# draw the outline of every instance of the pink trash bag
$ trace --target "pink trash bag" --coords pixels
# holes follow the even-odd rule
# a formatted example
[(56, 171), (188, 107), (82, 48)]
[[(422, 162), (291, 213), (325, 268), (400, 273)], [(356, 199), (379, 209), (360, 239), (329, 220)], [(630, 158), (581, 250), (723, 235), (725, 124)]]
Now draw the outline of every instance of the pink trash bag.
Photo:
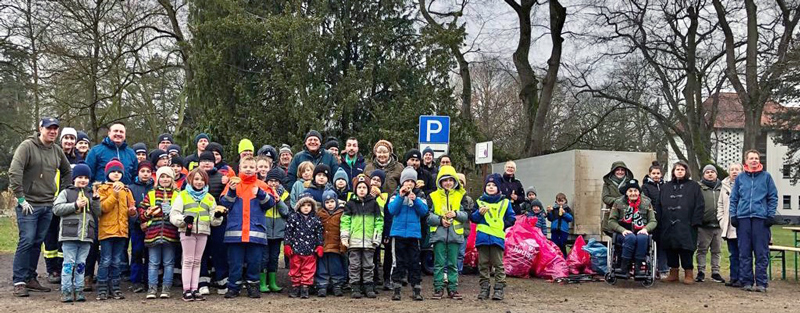
[[(569, 273), (567, 264), (558, 246), (544, 236), (540, 229), (536, 228), (534, 230), (534, 239), (539, 246), (539, 251), (533, 262), (532, 270), (535, 277), (546, 279), (551, 279), (567, 277)], [(529, 218), (534, 220), (536, 218)]]
[(586, 274), (595, 274), (592, 270), (591, 256), (585, 251), (583, 251), (583, 247), (585, 246), (585, 242), (582, 236), (579, 236), (576, 240), (568, 256), (567, 261), (568, 268), (571, 275)]
[(539, 246), (534, 238), (535, 231), (539, 231), (535, 226), (535, 217), (533, 223), (530, 223), (530, 219), (524, 216), (518, 216), (515, 224), (507, 230), (503, 263), (506, 275), (516, 277), (528, 278), (535, 258), (538, 252)]
[(470, 233), (467, 239), (467, 245), (465, 254), (464, 259), (464, 267), (477, 268), (478, 264), (478, 252), (475, 245), (476, 239), (476, 235), (477, 231), (476, 230), (477, 224), (471, 223), (470, 229), (471, 229)]

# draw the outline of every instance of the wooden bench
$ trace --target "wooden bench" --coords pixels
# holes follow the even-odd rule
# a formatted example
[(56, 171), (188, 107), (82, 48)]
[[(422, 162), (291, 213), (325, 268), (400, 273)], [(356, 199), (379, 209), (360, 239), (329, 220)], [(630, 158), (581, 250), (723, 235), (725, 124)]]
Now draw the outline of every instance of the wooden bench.
[[(769, 248), (770, 252), (769, 271), (769, 279), (772, 280), (772, 273), (771, 268), (773, 258), (781, 259), (782, 271), (782, 280), (786, 280), (786, 252), (800, 253), (800, 247), (792, 247), (784, 246), (770, 245)], [(795, 273), (797, 273), (797, 262), (795, 262)], [(773, 257), (773, 252), (776, 253)]]

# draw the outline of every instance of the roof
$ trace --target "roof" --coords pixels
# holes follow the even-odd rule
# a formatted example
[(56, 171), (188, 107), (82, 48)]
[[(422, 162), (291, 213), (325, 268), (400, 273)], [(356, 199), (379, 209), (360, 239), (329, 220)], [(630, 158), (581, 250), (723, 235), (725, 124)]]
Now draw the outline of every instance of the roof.
[[(710, 111), (715, 97), (719, 97), (717, 116), (714, 124), (714, 128), (719, 129), (744, 129), (745, 119), (744, 110), (738, 97), (735, 92), (722, 92), (708, 98), (703, 102), (703, 106)], [(772, 100), (768, 100), (765, 104), (763, 109), (763, 113), (761, 117), (761, 127), (768, 127), (772, 124), (770, 120), (771, 115), (783, 109), (783, 106)]]

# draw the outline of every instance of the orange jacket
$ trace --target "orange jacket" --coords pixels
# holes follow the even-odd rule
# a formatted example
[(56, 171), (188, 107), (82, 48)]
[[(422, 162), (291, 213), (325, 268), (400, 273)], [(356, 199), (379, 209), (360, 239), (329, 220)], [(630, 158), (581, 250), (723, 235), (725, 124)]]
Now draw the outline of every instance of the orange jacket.
[(99, 240), (118, 237), (127, 238), (129, 233), (128, 224), (128, 218), (136, 215), (135, 211), (131, 212), (128, 208), (135, 208), (135, 201), (130, 190), (126, 186), (117, 193), (113, 192), (113, 183), (105, 183), (97, 187), (97, 192), (100, 197), (102, 213), (99, 220), (98, 235)]

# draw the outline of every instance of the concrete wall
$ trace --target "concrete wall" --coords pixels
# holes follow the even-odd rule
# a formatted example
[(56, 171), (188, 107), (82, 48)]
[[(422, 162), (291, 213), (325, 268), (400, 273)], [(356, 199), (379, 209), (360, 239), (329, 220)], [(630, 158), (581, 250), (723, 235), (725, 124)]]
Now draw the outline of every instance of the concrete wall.
[[(526, 188), (532, 185), (537, 189), (539, 199), (546, 205), (551, 205), (554, 201), (557, 193), (562, 192), (567, 196), (570, 205), (573, 209), (575, 218), (572, 233), (586, 235), (597, 238), (601, 234), (600, 225), (603, 205), (601, 198), (603, 183), (602, 177), (608, 173), (613, 162), (621, 160), (631, 169), (637, 179), (641, 179), (646, 173), (652, 161), (656, 158), (655, 153), (583, 150), (573, 150), (564, 152), (519, 160), (515, 160), (517, 167), (517, 177)], [(503, 173), (504, 162), (491, 165), (493, 172)]]
[[(788, 147), (779, 144), (775, 144), (775, 138), (778, 134), (769, 131), (767, 138), (767, 151), (766, 160), (767, 166), (766, 171), (771, 174), (775, 183), (778, 194), (778, 209), (777, 214), (782, 216), (790, 220), (794, 223), (797, 223), (800, 212), (800, 183), (792, 185), (790, 178), (784, 178), (783, 172), (784, 162), (788, 151)], [(784, 200), (789, 200), (788, 204)]]

